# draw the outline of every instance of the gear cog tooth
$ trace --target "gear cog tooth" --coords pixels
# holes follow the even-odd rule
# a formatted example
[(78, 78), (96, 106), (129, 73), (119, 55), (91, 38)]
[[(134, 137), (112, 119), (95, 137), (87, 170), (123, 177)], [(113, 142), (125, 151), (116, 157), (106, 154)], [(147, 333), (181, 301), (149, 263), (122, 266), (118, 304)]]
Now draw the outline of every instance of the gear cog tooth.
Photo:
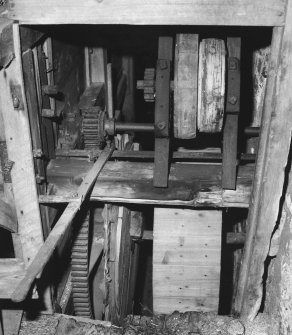
[(93, 107), (85, 109), (82, 109), (83, 120), (82, 123), (82, 131), (84, 143), (84, 149), (91, 149), (94, 147), (102, 150), (105, 145), (106, 139), (104, 133), (104, 121), (106, 112), (102, 110), (98, 107)]
[[(71, 265), (71, 275), (72, 289), (73, 303), (75, 315), (89, 318), (93, 318), (91, 303), (90, 298), (90, 292), (88, 279), (89, 275), (88, 267), (89, 247), (89, 231), (90, 215), (90, 211), (89, 211), (82, 223), (74, 233), (74, 239), (72, 244)], [(85, 239), (85, 235), (87, 235), (87, 242)]]

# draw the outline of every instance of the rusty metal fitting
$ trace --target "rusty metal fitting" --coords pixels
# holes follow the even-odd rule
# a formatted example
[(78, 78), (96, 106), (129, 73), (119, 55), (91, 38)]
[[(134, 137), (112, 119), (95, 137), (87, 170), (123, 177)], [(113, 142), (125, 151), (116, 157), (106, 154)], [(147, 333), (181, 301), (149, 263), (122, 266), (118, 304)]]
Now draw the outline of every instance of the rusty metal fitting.
[(33, 157), (36, 158), (42, 158), (43, 157), (43, 153), (42, 149), (33, 149)]

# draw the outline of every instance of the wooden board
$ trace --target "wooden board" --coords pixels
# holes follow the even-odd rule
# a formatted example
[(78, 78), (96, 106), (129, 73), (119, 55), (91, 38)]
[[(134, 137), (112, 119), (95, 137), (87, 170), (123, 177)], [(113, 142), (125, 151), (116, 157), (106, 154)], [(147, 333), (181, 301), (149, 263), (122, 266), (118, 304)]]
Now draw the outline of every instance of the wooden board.
[[(93, 190), (91, 197), (96, 200), (125, 202), (180, 205), (196, 206), (237, 207), (248, 207), (254, 169), (254, 165), (239, 166), (237, 180), (237, 188), (235, 191), (231, 190), (222, 190), (221, 185), (221, 176), (222, 170), (221, 165), (201, 164), (172, 164), (170, 169), (169, 184), (168, 189), (160, 189), (152, 187), (153, 169), (153, 163), (129, 162), (108, 162), (101, 174)], [(47, 173), (49, 182), (56, 187), (55, 191), (57, 196), (65, 196), (65, 202), (74, 194), (85, 175), (92, 165), (92, 163), (85, 160), (71, 159), (56, 159), (49, 162)]]
[(210, 133), (219, 132), (222, 130), (224, 111), (225, 85), (225, 55), (226, 53), (224, 41), (217, 39), (205, 39), (201, 41), (199, 51), (199, 68), (198, 91), (198, 130), (201, 132), (205, 132)]
[(287, 165), (289, 161), (288, 157), (291, 146), (291, 135), (292, 125), (291, 110), (292, 98), (290, 92), (290, 88), (292, 84), (292, 64), (291, 51), (292, 29), (292, 1), (289, 0), (287, 6), (286, 24), (284, 29), (274, 28), (272, 41), (270, 61), (262, 124), (252, 198), (247, 224), (248, 229), (243, 261), (240, 274), (239, 289), (236, 301), (236, 309), (241, 312), (243, 317), (250, 320), (254, 319), (260, 308), (263, 296), (263, 277), (266, 267), (266, 261), (270, 246), (271, 237), (275, 229), (281, 206), (281, 200), (286, 189), (285, 182), (287, 178)]
[(220, 271), (221, 253), (221, 241), (222, 215), (221, 211), (216, 211), (163, 208), (155, 208), (154, 213), (153, 254), (153, 305), (154, 313), (170, 313), (176, 310), (183, 312), (191, 310), (194, 311), (217, 311), (219, 302)]
[(21, 260), (12, 258), (10, 259), (1, 259), (0, 262), (0, 298), (3, 299), (10, 299), (12, 293), (22, 278), (24, 277), (25, 265)]
[(174, 137), (181, 139), (188, 139), (196, 137), (197, 109), (197, 99), (198, 77), (198, 46), (199, 42), (197, 34), (178, 34), (176, 37), (175, 56), (174, 67)]
[(124, 24), (173, 25), (210, 25), (259, 26), (263, 25), (267, 26), (284, 25), (285, 1), (281, 0), (255, 0), (251, 2), (250, 0), (208, 0), (204, 1), (200, 0), (188, 0), (183, 2), (175, 0), (162, 0), (158, 2), (154, 0), (139, 1), (135, 0), (114, 0), (100, 1), (88, 0), (84, 1), (72, 0), (69, 6), (66, 1), (53, 0), (49, 1), (29, 0), (30, 1), (17, 0), (9, 1), (9, 17), (14, 20), (19, 20), (21, 24)]

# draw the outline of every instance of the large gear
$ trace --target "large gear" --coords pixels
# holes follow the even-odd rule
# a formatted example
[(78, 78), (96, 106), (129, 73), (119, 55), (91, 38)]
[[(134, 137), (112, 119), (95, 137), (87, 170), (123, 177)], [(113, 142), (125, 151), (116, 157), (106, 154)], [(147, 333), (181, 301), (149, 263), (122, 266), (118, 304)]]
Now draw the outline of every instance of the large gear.
[(104, 147), (106, 138), (104, 130), (104, 122), (106, 115), (105, 111), (104, 111), (98, 106), (94, 107), (87, 108), (82, 110), (83, 118), (82, 126), (82, 130), (84, 142), (84, 149), (92, 149), (94, 148), (101, 149)]

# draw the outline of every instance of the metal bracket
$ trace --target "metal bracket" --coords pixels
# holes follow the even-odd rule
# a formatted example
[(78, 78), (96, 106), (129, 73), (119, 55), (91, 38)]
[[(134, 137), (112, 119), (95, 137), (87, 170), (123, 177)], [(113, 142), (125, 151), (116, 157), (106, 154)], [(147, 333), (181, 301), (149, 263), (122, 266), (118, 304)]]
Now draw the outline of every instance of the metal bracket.
[(3, 177), (4, 182), (7, 183), (11, 183), (11, 171), (13, 166), (15, 162), (12, 161), (8, 159), (7, 146), (6, 141), (0, 141), (0, 156), (1, 166)]

